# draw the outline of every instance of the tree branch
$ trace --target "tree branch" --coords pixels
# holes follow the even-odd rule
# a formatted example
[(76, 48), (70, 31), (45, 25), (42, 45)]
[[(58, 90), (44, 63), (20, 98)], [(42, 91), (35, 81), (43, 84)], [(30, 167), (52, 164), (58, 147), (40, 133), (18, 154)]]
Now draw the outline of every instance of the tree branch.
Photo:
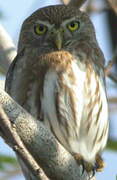
[(20, 157), (25, 163), (28, 168), (37, 179), (42, 180), (48, 180), (48, 179), (43, 172), (42, 169), (41, 170), (36, 162), (27, 150), (23, 143), (22, 143), (21, 139), (17, 133), (16, 131), (15, 124), (10, 122), (7, 116), (1, 106), (0, 107), (0, 127), (1, 135), (5, 140), (10, 147), (16, 152), (16, 154), (20, 156)]
[[(24, 144), (35, 160), (36, 160), (37, 164), (39, 164), (46, 174), (49, 179), (54, 180), (66, 180), (64, 179), (71, 180), (88, 180), (90, 175), (85, 172), (82, 176), (82, 166), (78, 167), (78, 166), (72, 155), (65, 150), (57, 141), (55, 138), (47, 128), (39, 121), (35, 119), (20, 106), (8, 95), (4, 91), (0, 89), (0, 103), (2, 107), (12, 123), (12, 125), (11, 126), (8, 122), (8, 118), (4, 114), (2, 110), (0, 115), (2, 122), (0, 123), (0, 127), (1, 131), (5, 138), (6, 140), (6, 136), (7, 134), (7, 141), (9, 145), (8, 139), (9, 141), (10, 139), (10, 146), (20, 155), (22, 148), (21, 149), (22, 143), (20, 142), (19, 144), (19, 136), (17, 142), (14, 138), (14, 133), (17, 137), (17, 132)], [(40, 178), (38, 178), (33, 178), (33, 180), (36, 180)], [(7, 118), (7, 122), (3, 122), (6, 120)], [(9, 130), (6, 128), (10, 127)], [(92, 178), (92, 180), (96, 179)], [(24, 151), (24, 146), (23, 149)], [(21, 157), (22, 158), (23, 154)], [(6, 134), (5, 133), (6, 130)]]
[(117, 15), (117, 0), (107, 0), (107, 2), (108, 2), (110, 6)]
[(86, 0), (61, 0), (63, 4), (68, 5), (69, 4), (79, 8), (80, 6), (81, 8), (82, 4), (84, 4), (84, 2), (88, 1)]
[(17, 54), (16, 49), (11, 39), (8, 34), (2, 26), (0, 23), (0, 67), (1, 65), (0, 69), (1, 68), (0, 70), (4, 73), (6, 73), (8, 69), (10, 64), (16, 55)]
[(116, 74), (112, 72), (111, 71), (112, 67), (116, 64), (117, 58), (117, 47), (116, 47), (112, 60), (110, 60), (108, 64), (105, 68), (105, 75), (109, 77), (110, 79), (116, 83), (117, 83), (117, 74)]

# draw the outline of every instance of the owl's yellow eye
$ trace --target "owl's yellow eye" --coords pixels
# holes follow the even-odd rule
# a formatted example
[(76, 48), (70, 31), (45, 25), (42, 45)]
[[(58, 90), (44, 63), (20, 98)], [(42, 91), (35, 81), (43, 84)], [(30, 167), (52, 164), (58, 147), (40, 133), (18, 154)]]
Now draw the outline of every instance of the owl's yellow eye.
[(34, 26), (34, 32), (38, 35), (44, 35), (46, 33), (47, 29), (48, 28), (44, 25), (42, 24), (38, 24)]
[(73, 21), (71, 22), (67, 25), (68, 29), (72, 32), (78, 30), (80, 26), (80, 22), (76, 21)]

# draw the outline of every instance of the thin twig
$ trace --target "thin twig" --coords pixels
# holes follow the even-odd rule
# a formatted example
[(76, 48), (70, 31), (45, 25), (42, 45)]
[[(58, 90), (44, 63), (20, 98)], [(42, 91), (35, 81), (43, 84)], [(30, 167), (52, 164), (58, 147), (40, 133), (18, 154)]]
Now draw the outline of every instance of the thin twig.
[(111, 73), (107, 76), (115, 83), (117, 83), (117, 74), (113, 73)]
[(109, 77), (110, 79), (116, 83), (117, 83), (117, 75), (115, 73), (111, 72), (112, 67), (116, 64), (117, 58), (117, 47), (116, 47), (112, 60), (110, 60), (108, 64), (105, 68), (105, 75)]
[(108, 75), (109, 75), (113, 65), (115, 65), (115, 64), (117, 60), (117, 48), (116, 46), (115, 50), (112, 60), (111, 59), (105, 69), (105, 74)]

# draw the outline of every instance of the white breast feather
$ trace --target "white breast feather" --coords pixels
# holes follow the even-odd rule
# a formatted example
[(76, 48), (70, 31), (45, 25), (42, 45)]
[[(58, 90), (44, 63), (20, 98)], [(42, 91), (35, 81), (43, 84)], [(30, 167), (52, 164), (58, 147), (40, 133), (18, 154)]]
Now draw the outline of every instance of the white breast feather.
[[(70, 133), (69, 142), (69, 146), (68, 144), (65, 140), (59, 125), (57, 118), (55, 102), (55, 93), (58, 91), (61, 95), (60, 99), (61, 103), (61, 112), (67, 120), (68, 121), (68, 125), (72, 124), (71, 121), (72, 121), (72, 117), (70, 113), (69, 107), (69, 103), (65, 103), (65, 94), (63, 94), (64, 90), (60, 89), (58, 81), (59, 77), (56, 71), (52, 70), (49, 70), (46, 74), (44, 82), (44, 91), (42, 99), (41, 98), (42, 109), (44, 116), (44, 122), (50, 129), (50, 122), (58, 139), (59, 139), (70, 152), (79, 153), (83, 155), (85, 159), (89, 161), (93, 161), (96, 153), (95, 150), (92, 149), (92, 145), (93, 139), (92, 137), (95, 132), (95, 128), (90, 128), (92, 129), (88, 135), (84, 133), (85, 135), (83, 138), (82, 134), (82, 130), (86, 131), (85, 130), (81, 122), (85, 122), (82, 118), (83, 116), (86, 112), (84, 108), (85, 97), (83, 91), (84, 93), (84, 84), (86, 77), (86, 71), (83, 71), (83, 68), (81, 68), (82, 64), (78, 65), (74, 60), (71, 65), (71, 68), (73, 72), (75, 79), (76, 79), (74, 83), (72, 82), (71, 81), (67, 73), (65, 72), (62, 74), (63, 82), (69, 89), (71, 89), (75, 96), (75, 101), (76, 119), (77, 127), (77, 131), (73, 130)], [(106, 98), (105, 91), (102, 85), (102, 81), (101, 83), (99, 78), (99, 89), (101, 94), (101, 98), (102, 104), (103, 105), (101, 115), (99, 119), (99, 131), (102, 132), (106, 123), (107, 123), (108, 113), (107, 102)], [(95, 90), (96, 84), (94, 76), (96, 74), (92, 73), (91, 76), (91, 88)], [(105, 139), (101, 144), (97, 145), (97, 149), (99, 150), (103, 149), (106, 143), (107, 138), (106, 134)], [(97, 104), (94, 108), (95, 108), (95, 112), (97, 112), (98, 106), (97, 108)], [(93, 124), (95, 122), (92, 122), (92, 126)], [(76, 135), (77, 133), (77, 137), (76, 139)], [(71, 128), (72, 130), (72, 125)], [(88, 149), (86, 148), (89, 147)]]

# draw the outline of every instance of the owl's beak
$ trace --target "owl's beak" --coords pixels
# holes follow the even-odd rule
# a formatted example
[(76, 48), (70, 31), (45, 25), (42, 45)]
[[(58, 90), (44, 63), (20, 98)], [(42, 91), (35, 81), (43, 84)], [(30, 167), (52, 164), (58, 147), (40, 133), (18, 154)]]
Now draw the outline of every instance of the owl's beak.
[(62, 47), (63, 36), (61, 31), (58, 30), (55, 35), (54, 42), (58, 50), (60, 50)]

